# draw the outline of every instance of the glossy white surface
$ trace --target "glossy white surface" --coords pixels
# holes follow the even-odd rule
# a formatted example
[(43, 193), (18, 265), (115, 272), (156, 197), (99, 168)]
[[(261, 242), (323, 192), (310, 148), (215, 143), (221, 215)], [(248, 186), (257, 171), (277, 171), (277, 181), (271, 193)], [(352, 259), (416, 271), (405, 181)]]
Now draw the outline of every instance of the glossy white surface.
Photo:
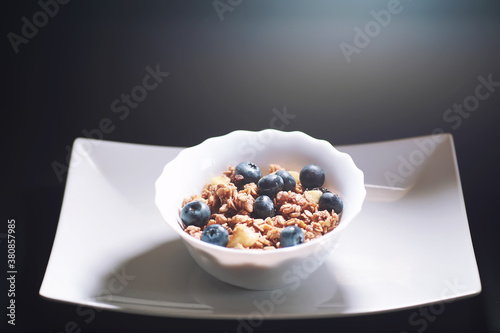
[[(82, 139), (76, 139), (57, 232), (51, 255), (40, 291), (40, 295), (56, 300), (129, 312), (165, 316), (203, 318), (305, 318), (340, 316), (393, 310), (474, 295), (482, 291), (471, 240), (451, 135), (443, 135), (340, 147), (336, 148), (350, 154), (365, 175), (365, 182), (382, 187), (398, 187), (404, 189), (404, 196), (385, 195), (383, 191), (367, 197), (362, 211), (345, 232), (336, 250), (317, 271), (309, 276), (306, 267), (296, 269), (291, 287), (276, 291), (251, 291), (229, 285), (210, 276), (194, 262), (176, 233), (165, 224), (154, 204), (154, 184), (166, 163), (176, 156), (181, 148), (149, 146)], [(388, 184), (394, 177), (400, 182)], [(89, 153), (76, 153), (86, 149)]]
[[(366, 194), (363, 173), (358, 169), (349, 155), (338, 151), (328, 142), (315, 139), (301, 132), (285, 132), (269, 129), (257, 132), (247, 131), (235, 131), (223, 136), (211, 138), (194, 147), (185, 149), (166, 165), (156, 184), (156, 204), (165, 221), (180, 237), (197, 263), (212, 275), (225, 282), (241, 287), (257, 290), (265, 290), (281, 288), (294, 282), (293, 270), (295, 266), (307, 265), (309, 274), (321, 266), (338, 243), (339, 238), (360, 211)], [(220, 175), (231, 166), (235, 166), (242, 161), (250, 161), (260, 166), (264, 176), (268, 173), (267, 169), (270, 164), (277, 163), (289, 170), (299, 171), (306, 165), (312, 163), (322, 166), (326, 176), (325, 187), (339, 194), (343, 201), (344, 205), (339, 226), (319, 239), (296, 246), (272, 251), (246, 250), (233, 249), (212, 245), (192, 237), (182, 230), (179, 212), (183, 200), (195, 194), (200, 194), (203, 187), (212, 178)]]

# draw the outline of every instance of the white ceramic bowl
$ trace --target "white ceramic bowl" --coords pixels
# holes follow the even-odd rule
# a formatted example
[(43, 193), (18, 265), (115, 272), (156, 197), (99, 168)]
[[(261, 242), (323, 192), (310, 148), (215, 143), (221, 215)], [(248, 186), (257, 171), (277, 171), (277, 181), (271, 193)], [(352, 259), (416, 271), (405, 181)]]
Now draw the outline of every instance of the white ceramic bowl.
[[(167, 224), (177, 232), (193, 258), (206, 271), (217, 278), (230, 284), (250, 289), (263, 290), (278, 288), (297, 282), (317, 269), (327, 258), (335, 247), (342, 232), (360, 211), (366, 194), (363, 173), (358, 169), (349, 155), (339, 152), (327, 141), (315, 139), (301, 132), (285, 132), (269, 129), (256, 132), (250, 131), (235, 131), (223, 136), (211, 138), (193, 147), (184, 149), (172, 161), (167, 164), (156, 182), (156, 195), (155, 202)], [(272, 250), (231, 249), (210, 244), (194, 238), (181, 229), (179, 212), (183, 199), (192, 195), (200, 193), (204, 185), (213, 177), (222, 174), (230, 165), (234, 166), (243, 161), (250, 161), (259, 165), (265, 175), (270, 164), (278, 164), (287, 169), (299, 171), (307, 164), (313, 163), (322, 167), (326, 176), (325, 187), (339, 194), (345, 204), (339, 226), (320, 238), (297, 246)]]

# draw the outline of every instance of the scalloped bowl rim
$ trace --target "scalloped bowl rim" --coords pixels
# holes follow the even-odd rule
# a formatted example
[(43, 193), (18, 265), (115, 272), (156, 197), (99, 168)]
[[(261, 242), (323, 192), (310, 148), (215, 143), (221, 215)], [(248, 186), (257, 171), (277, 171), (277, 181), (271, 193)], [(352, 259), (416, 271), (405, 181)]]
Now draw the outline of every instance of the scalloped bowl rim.
[[(316, 139), (300, 131), (293, 131), (287, 132), (271, 129), (256, 131), (237, 130), (220, 136), (209, 138), (194, 146), (182, 150), (175, 158), (165, 165), (161, 174), (158, 178), (155, 184), (156, 191), (155, 202), (160, 212), (166, 223), (172, 227), (183, 239), (198, 248), (203, 247), (216, 255), (219, 252), (233, 255), (256, 256), (278, 256), (297, 251), (310, 247), (317, 246), (319, 240), (325, 241), (345, 228), (360, 211), (366, 194), (364, 187), (364, 177), (363, 173), (354, 163), (350, 155), (339, 151), (326, 140)], [(264, 132), (269, 132), (275, 135), (284, 135), (294, 140), (306, 140), (315, 145), (323, 145), (332, 155), (350, 165), (352, 172), (357, 173), (357, 180), (358, 192), (357, 202), (352, 202), (349, 210), (350, 214), (349, 218), (342, 216), (339, 224), (335, 229), (321, 237), (295, 247), (281, 248), (270, 251), (257, 250), (253, 249), (236, 249), (218, 246), (197, 239), (182, 230), (179, 223), (180, 219), (179, 214), (180, 206), (179, 204), (176, 216), (165, 215), (171, 213), (164, 210), (164, 205), (160, 200), (160, 194), (163, 177), (167, 176), (170, 170), (180, 164), (185, 163), (186, 158), (190, 158), (198, 152), (208, 146), (229, 140), (236, 140), (243, 137)], [(206, 178), (206, 183), (210, 180)]]

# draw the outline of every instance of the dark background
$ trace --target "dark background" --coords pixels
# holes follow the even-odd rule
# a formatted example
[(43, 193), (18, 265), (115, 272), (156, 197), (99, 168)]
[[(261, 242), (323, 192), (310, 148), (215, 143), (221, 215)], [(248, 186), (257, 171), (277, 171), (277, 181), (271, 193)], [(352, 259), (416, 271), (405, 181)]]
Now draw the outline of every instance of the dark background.
[[(498, 228), (498, 174), (500, 87), (466, 117), (446, 119), (447, 110), (474, 93), (480, 76), (500, 83), (500, 7), (497, 1), (400, 1), (401, 12), (391, 16), (391, 21), (370, 39), (370, 43), (352, 56), (350, 64), (341, 52), (340, 42), (354, 44), (355, 27), (362, 28), (375, 18), (369, 12), (386, 9), (389, 1), (232, 1), (232, 11), (224, 11), (222, 21), (211, 1), (72, 1), (60, 7), (16, 53), (8, 38), (10, 31), (21, 36), (24, 16), (33, 23), (33, 15), (42, 10), (37, 1), (8, 1), (2, 5), (2, 157), (2, 222), (0, 232), (6, 233), (8, 219), (15, 218), (17, 235), (16, 332), (63, 332), (68, 321), (76, 321), (82, 332), (116, 331), (121, 332), (188, 331), (235, 332), (239, 322), (232, 320), (199, 320), (153, 317), (102, 311), (88, 324), (75, 314), (76, 306), (42, 299), (38, 293), (53, 242), (64, 191), (66, 173), (60, 181), (53, 168), (54, 162), (66, 165), (67, 147), (85, 131), (96, 129), (103, 118), (110, 118), (114, 128), (101, 136), (106, 140), (170, 146), (191, 146), (211, 137), (239, 129), (259, 130), (270, 127), (274, 108), (295, 116), (285, 125), (284, 130), (299, 130), (337, 145), (395, 139), (430, 134), (436, 129), (442, 129), (454, 136), (465, 202), (483, 288), (481, 295), (447, 304), (444, 312), (426, 326), (425, 332), (500, 332), (500, 282)], [(417, 332), (408, 320), (415, 308), (395, 312), (355, 317), (309, 320), (267, 321), (254, 332), (294, 331)], [(142, 83), (146, 66), (157, 67), (169, 75), (125, 116), (124, 111), (114, 113), (110, 104)], [(4, 315), (5, 281), (2, 277), (1, 291), (2, 308), (1, 331), (12, 329)], [(5, 254), (5, 239), (0, 239)]]

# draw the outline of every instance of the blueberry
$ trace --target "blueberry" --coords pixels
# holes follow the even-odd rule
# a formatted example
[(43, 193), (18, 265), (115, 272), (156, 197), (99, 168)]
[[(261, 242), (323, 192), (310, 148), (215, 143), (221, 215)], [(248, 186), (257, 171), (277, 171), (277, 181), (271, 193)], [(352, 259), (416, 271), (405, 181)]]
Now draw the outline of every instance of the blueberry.
[(211, 214), (210, 208), (205, 202), (201, 201), (193, 201), (188, 203), (182, 208), (181, 213), (181, 219), (183, 223), (187, 226), (192, 225), (202, 227), (207, 224), (210, 218)]
[(275, 173), (275, 174), (279, 176), (283, 179), (284, 182), (283, 191), (293, 191), (295, 190), (296, 182), (294, 178), (288, 171), (284, 170), (280, 170)]
[(326, 192), (321, 195), (318, 202), (319, 206), (319, 210), (328, 210), (330, 213), (332, 210), (336, 213), (339, 214), (342, 212), (343, 208), (343, 203), (339, 196), (337, 194), (330, 192)]
[(235, 178), (234, 183), (238, 188), (242, 188), (244, 184), (253, 183), (257, 183), (262, 176), (261, 170), (256, 164), (249, 162), (240, 162), (235, 168)]
[(254, 203), (253, 210), (254, 217), (264, 219), (268, 217), (271, 217), (275, 215), (275, 209), (273, 201), (269, 196), (265, 195), (260, 195), (262, 196), (257, 197)]
[(285, 228), (281, 231), (280, 237), (280, 241), (281, 247), (288, 247), (298, 245), (303, 243), (304, 241), (304, 233), (302, 229), (300, 227), (296, 226), (289, 226)]
[(284, 183), (283, 179), (279, 176), (275, 174), (270, 174), (261, 178), (257, 183), (259, 195), (266, 195), (272, 198), (280, 191), (283, 189)]
[(227, 245), (229, 239), (229, 235), (227, 229), (218, 224), (213, 224), (205, 228), (201, 236), (201, 240), (205, 242), (224, 247)]
[(309, 164), (302, 169), (300, 173), (300, 181), (303, 187), (310, 189), (311, 188), (322, 187), (325, 180), (325, 175), (323, 170), (318, 166), (313, 164)]

